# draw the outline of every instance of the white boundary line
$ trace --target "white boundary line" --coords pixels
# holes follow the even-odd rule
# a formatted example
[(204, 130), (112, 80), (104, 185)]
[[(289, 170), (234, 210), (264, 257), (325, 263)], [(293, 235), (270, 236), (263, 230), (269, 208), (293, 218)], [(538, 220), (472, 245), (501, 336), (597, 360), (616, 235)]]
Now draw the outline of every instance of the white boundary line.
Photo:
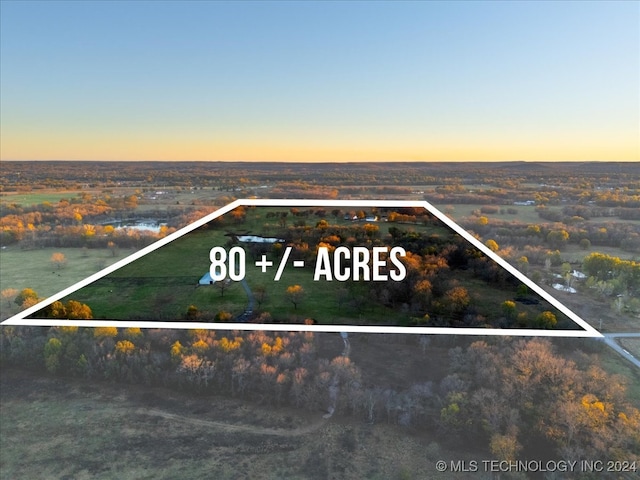
[[(424, 201), (356, 200), (263, 199), (239, 199), (174, 232), (166, 237), (117, 262), (4, 321), (0, 325), (61, 326), (95, 327), (102, 326), (184, 329), (290, 331), (391, 333), (434, 334), (557, 337), (582, 337), (603, 338), (602, 334), (502, 258), (492, 251), (476, 238), (428, 202)], [(265, 324), (181, 322), (98, 320), (28, 319), (26, 317), (138, 259), (231, 211), (240, 206), (314, 207), (422, 207), (506, 270), (585, 330), (570, 330), (504, 329), (477, 328), (410, 327), (335, 325)]]

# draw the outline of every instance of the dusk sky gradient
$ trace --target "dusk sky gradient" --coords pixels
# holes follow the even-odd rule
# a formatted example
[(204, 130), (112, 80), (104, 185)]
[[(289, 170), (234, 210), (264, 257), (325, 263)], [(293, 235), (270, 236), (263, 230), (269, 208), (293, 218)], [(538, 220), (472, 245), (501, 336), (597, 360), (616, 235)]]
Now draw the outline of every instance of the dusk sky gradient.
[(634, 1), (572, 2), (280, 2), (40, 2), (0, 1), (0, 160), (227, 160), (268, 161), (601, 160), (640, 161), (640, 3)]

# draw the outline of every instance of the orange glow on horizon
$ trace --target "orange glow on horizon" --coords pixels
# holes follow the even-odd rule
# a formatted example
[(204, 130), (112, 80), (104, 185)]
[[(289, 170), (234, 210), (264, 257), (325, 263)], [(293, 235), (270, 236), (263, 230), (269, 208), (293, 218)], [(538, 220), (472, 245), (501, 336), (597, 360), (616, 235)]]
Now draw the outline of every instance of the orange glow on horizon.
[(74, 138), (50, 133), (38, 134), (38, 141), (33, 141), (30, 135), (6, 135), (3, 139), (0, 152), (0, 160), (27, 160), (166, 161), (279, 161), (287, 162), (446, 161), (640, 161), (640, 142), (629, 141), (630, 136), (604, 140), (595, 136), (580, 139), (567, 137), (547, 139), (546, 143), (536, 142), (534, 138), (518, 138), (506, 141), (500, 138), (464, 138), (426, 139), (420, 143), (412, 139), (394, 139), (393, 144), (401, 147), (390, 146), (382, 140), (359, 139), (351, 141), (328, 142), (308, 141), (291, 142), (283, 138), (271, 141), (236, 138), (232, 141), (208, 141), (183, 135), (161, 138), (149, 135), (126, 138), (113, 138), (106, 135), (86, 135)]

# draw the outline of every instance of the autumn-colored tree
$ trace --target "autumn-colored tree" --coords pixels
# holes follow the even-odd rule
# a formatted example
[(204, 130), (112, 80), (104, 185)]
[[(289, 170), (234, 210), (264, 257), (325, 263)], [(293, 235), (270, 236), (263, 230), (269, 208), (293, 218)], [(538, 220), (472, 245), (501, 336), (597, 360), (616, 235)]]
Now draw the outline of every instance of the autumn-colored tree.
[(560, 230), (554, 230), (550, 231), (547, 235), (547, 241), (552, 248), (560, 248), (566, 244), (569, 238), (569, 234), (566, 230), (562, 229)]
[(115, 348), (116, 353), (120, 354), (125, 355), (129, 354), (133, 352), (135, 348), (135, 346), (131, 341), (127, 340), (121, 340), (116, 343)]
[(488, 239), (485, 243), (485, 247), (486, 245), (492, 252), (496, 252), (499, 250), (499, 246), (497, 242), (496, 241), (492, 239)]
[(376, 236), (377, 235), (379, 231), (379, 227), (377, 225), (368, 223), (363, 226), (363, 229), (368, 237), (372, 238)]
[(507, 300), (502, 303), (502, 309), (503, 313), (507, 319), (512, 319), (516, 318), (517, 314), (516, 305), (515, 301)]
[(117, 251), (117, 246), (114, 241), (110, 241), (107, 243), (107, 247), (111, 252), (112, 256), (114, 256), (115, 258)]
[(198, 308), (194, 305), (190, 305), (187, 309), (186, 314), (187, 319), (194, 319), (198, 317), (199, 312)]
[(67, 318), (67, 314), (66, 309), (63, 303), (59, 301), (55, 301), (46, 307), (45, 312), (45, 316), (53, 318), (64, 319), (62, 318)]
[(413, 289), (414, 294), (416, 299), (422, 304), (420, 305), (426, 306), (430, 300), (432, 296), (432, 284), (429, 280), (425, 279), (416, 283)]
[(143, 335), (142, 330), (138, 327), (132, 327), (124, 329), (123, 333), (123, 337), (128, 340), (133, 341), (142, 337)]
[(536, 317), (535, 323), (538, 328), (550, 329), (555, 327), (557, 323), (557, 319), (554, 313), (549, 311), (544, 311)]
[(93, 317), (91, 309), (88, 305), (74, 300), (69, 300), (65, 305), (66, 312), (67, 318), (72, 319), (84, 319), (82, 320), (92, 319)]
[(58, 338), (52, 337), (46, 342), (44, 349), (45, 362), (45, 366), (49, 372), (54, 373), (59, 369), (60, 365), (60, 358), (62, 347), (62, 343)]
[[(14, 299), (14, 303), (24, 308), (25, 302), (30, 303), (31, 300), (37, 302), (38, 298), (38, 294), (34, 290), (30, 288), (25, 288), (18, 293)], [(30, 304), (35, 304), (34, 302)]]
[(196, 353), (200, 355), (204, 354), (209, 348), (209, 344), (205, 341), (202, 339), (198, 339), (200, 340), (195, 341), (191, 346), (194, 353)]
[(521, 271), (526, 274), (528, 272), (529, 266), (529, 261), (527, 257), (526, 256), (522, 256), (518, 258), (517, 262), (516, 262), (519, 269)]
[(518, 452), (522, 446), (518, 443), (516, 435), (503, 435), (496, 433), (492, 435), (490, 442), (490, 450), (493, 455), (500, 460), (507, 461), (515, 461)]
[(448, 307), (451, 312), (459, 312), (463, 310), (468, 306), (470, 302), (470, 298), (467, 289), (463, 287), (459, 286), (451, 289), (446, 292), (444, 296), (446, 303)]
[(94, 330), (94, 337), (98, 339), (113, 338), (117, 336), (118, 332), (117, 327), (96, 327)]
[(288, 299), (294, 306), (294, 310), (296, 310), (298, 305), (304, 297), (305, 293), (304, 288), (298, 284), (289, 286), (286, 290), (286, 295)]
[(215, 316), (215, 321), (220, 323), (229, 322), (233, 319), (233, 315), (229, 312), (225, 311), (219, 311)]
[(170, 352), (172, 360), (177, 361), (179, 361), (182, 353), (183, 351), (183, 347), (180, 342), (177, 340), (172, 344)]
[(3, 289), (1, 293), (0, 294), (2, 298), (2, 300), (7, 302), (7, 307), (10, 307), (11, 302), (14, 300), (18, 293), (18, 290), (14, 288), (6, 288), (8, 289)]

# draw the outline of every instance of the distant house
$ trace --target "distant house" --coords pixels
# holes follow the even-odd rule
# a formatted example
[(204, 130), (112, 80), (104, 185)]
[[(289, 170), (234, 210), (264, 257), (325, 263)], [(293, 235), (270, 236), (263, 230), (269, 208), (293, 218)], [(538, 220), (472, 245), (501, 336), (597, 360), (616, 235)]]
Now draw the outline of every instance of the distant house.
[(559, 291), (561, 291), (574, 294), (578, 292), (575, 288), (557, 283), (556, 283), (552, 285), (553, 288)]
[(535, 201), (533, 200), (527, 200), (525, 201), (517, 201), (513, 203), (514, 205), (521, 206), (530, 206), (535, 205)]

